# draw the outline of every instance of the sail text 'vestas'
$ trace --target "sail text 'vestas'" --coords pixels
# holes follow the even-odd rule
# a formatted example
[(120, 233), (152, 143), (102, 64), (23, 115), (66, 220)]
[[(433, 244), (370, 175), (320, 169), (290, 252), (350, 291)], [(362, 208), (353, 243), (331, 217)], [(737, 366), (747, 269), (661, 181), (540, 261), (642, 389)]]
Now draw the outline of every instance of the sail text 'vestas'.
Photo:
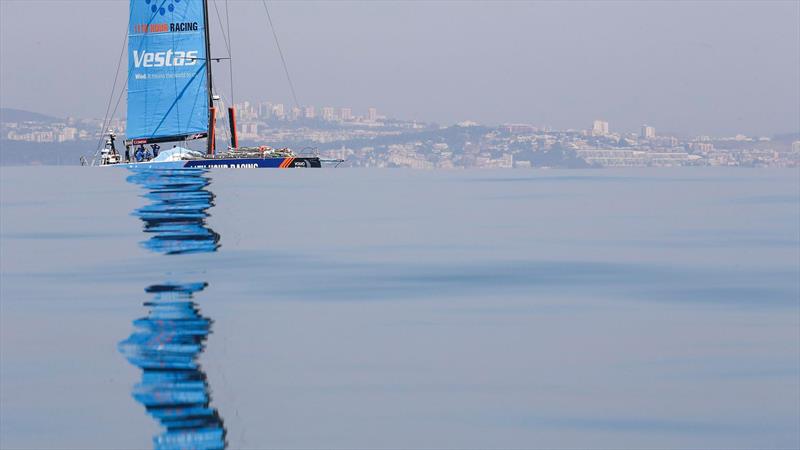
[(161, 52), (140, 52), (137, 50), (133, 50), (133, 60), (135, 68), (144, 67), (154, 67), (191, 66), (197, 64), (198, 51), (174, 51), (171, 49)]

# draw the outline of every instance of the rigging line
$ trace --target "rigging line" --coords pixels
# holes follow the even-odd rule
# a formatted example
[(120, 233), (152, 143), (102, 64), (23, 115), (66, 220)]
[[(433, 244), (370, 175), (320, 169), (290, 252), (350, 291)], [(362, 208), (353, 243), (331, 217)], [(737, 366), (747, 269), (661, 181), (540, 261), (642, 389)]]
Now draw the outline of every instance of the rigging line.
[[(229, 69), (230, 75), (231, 100), (233, 100), (233, 79), (232, 54), (230, 36), (230, 22), (228, 8), (228, 1), (226, 0), (225, 4), (227, 24), (227, 32), (225, 27), (223, 24), (221, 15), (217, 5), (217, 0), (214, 0), (213, 3), (222, 35), (224, 41), (228, 52)], [(211, 55), (207, 55), (207, 59), (210, 63), (211, 59)]]
[[(222, 129), (223, 129), (225, 136), (227, 142), (230, 142), (230, 135), (228, 130), (230, 127), (230, 122), (226, 114), (221, 114), (222, 117), (218, 119), (223, 125)], [(219, 96), (223, 103), (226, 103), (226, 97), (220, 91)], [(216, 122), (214, 125), (216, 129)], [(226, 123), (228, 126), (224, 126)], [(216, 138), (216, 133), (214, 133), (214, 134)]]
[(107, 122), (110, 123), (109, 112), (116, 88), (123, 57), (127, 40), (128, 29), (126, 28), (123, 39), (117, 66), (111, 92), (110, 93), (105, 114), (100, 131), (100, 137), (97, 145), (95, 155), (99, 150), (102, 145)]
[(231, 106), (234, 106), (235, 99), (234, 92), (233, 65), (233, 60), (232, 55), (231, 44), (232, 40), (230, 35), (231, 25), (229, 13), (229, 4), (228, 0), (225, 0), (225, 8), (227, 28), (227, 33), (228, 51), (230, 59), (229, 60), (230, 83), (231, 95)]
[[(223, 25), (221, 15), (218, 9), (216, 0), (214, 0), (213, 3), (216, 13), (218, 20), (219, 25), (222, 32), (222, 36), (224, 41), (226, 45), (226, 48), (228, 52), (228, 56), (230, 57), (230, 44), (226, 36), (225, 32), (225, 28)], [(211, 55), (207, 55), (207, 59), (211, 60)], [(208, 24), (205, 25), (208, 26)]]
[(127, 91), (127, 87), (125, 88), (123, 88), (120, 92), (116, 103), (114, 109), (112, 113), (112, 117), (115, 115), (122, 98), (123, 94), (125, 94)]
[[(115, 115), (119, 105), (123, 96), (127, 91), (127, 87), (126, 87), (122, 89), (121, 90), (119, 94), (114, 108), (112, 113), (111, 114), (111, 118)], [(94, 158), (98, 158), (97, 157), (100, 151), (99, 147), (95, 153)], [(103, 137), (101, 134), (101, 141)]]
[(287, 64), (285, 59), (278, 39), (277, 34), (270, 15), (266, 1), (267, 0), (262, 0), (262, 4), (265, 10), (270, 26), (283, 66), (291, 91), (294, 102), (296, 107), (299, 108), (300, 107), (297, 98), (295, 90), (294, 85), (290, 76)]

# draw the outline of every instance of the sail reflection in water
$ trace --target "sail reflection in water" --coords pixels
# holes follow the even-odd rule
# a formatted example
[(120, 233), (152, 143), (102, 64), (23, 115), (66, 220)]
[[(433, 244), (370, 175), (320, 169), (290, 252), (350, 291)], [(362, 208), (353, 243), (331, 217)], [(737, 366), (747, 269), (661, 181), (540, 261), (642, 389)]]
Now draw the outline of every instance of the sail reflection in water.
[[(149, 286), (144, 290), (153, 297), (143, 304), (149, 309), (148, 316), (132, 322), (137, 330), (118, 345), (120, 352), (134, 365), (142, 369), (142, 379), (133, 389), (133, 397), (146, 408), (147, 412), (161, 423), (167, 430), (153, 438), (155, 449), (220, 449), (226, 446), (226, 432), (223, 421), (216, 409), (210, 406), (211, 398), (207, 378), (197, 360), (204, 349), (204, 343), (211, 331), (212, 319), (202, 316), (193, 298), (194, 294), (203, 290), (208, 284), (204, 282), (180, 283), (168, 282)], [(146, 196), (152, 203), (133, 212), (144, 222), (144, 232), (153, 234), (142, 245), (155, 252), (171, 255), (216, 251), (219, 247), (219, 235), (206, 226), (207, 211), (213, 204), (214, 195), (206, 189), (210, 182), (203, 170), (184, 169), (176, 170), (144, 170), (138, 169), (127, 180), (148, 189)], [(176, 267), (179, 260), (169, 266)]]
[(208, 216), (207, 210), (214, 205), (214, 194), (206, 189), (210, 182), (203, 169), (181, 169), (169, 170), (147, 169), (132, 169), (135, 173), (128, 177), (128, 181), (144, 187), (149, 191), (144, 197), (153, 202), (133, 212), (144, 222), (144, 232), (151, 234), (150, 238), (141, 244), (151, 251), (167, 254), (181, 254), (217, 251), (219, 244), (219, 235), (205, 225), (205, 221)]

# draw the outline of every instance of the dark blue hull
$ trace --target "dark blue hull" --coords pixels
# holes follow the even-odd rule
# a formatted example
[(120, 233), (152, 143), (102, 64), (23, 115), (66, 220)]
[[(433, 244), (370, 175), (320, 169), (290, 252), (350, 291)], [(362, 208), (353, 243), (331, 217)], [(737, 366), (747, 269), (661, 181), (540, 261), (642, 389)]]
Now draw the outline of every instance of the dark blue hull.
[(185, 161), (184, 167), (189, 168), (193, 167), (202, 168), (317, 168), (321, 167), (320, 159), (315, 157), (288, 157), (286, 158), (230, 158), (208, 159), (193, 160)]

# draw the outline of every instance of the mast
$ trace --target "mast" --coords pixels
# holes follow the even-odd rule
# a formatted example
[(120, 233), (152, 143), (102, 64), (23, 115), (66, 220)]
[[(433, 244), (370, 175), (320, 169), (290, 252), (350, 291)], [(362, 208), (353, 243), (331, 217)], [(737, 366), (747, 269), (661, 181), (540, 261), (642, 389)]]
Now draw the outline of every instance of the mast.
[(206, 75), (208, 98), (208, 115), (207, 154), (213, 154), (214, 150), (214, 142), (215, 138), (214, 127), (214, 123), (215, 115), (213, 110), (214, 106), (212, 86), (211, 54), (209, 16), (208, 9), (208, 0), (203, 0), (204, 29), (205, 49)]

